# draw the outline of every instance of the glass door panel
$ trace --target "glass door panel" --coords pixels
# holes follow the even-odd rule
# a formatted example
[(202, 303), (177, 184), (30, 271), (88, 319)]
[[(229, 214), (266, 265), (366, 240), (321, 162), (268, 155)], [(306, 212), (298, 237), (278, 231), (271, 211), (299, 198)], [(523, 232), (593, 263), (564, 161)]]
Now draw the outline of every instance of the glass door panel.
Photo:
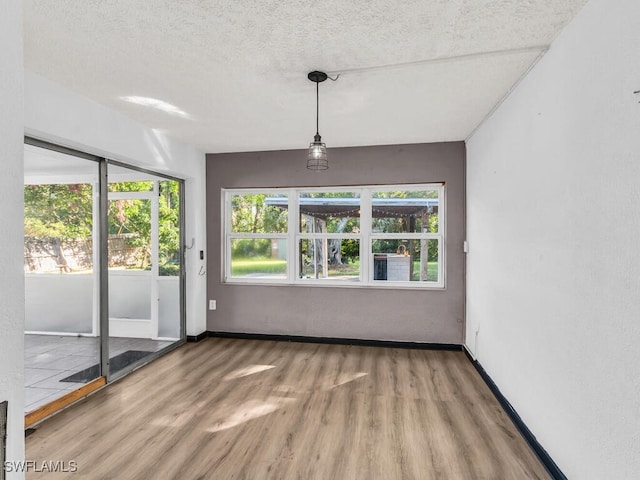
[(145, 362), (151, 356), (182, 338), (181, 277), (181, 182), (166, 179), (118, 165), (109, 165), (108, 207), (109, 303), (109, 371), (111, 375), (118, 374)]
[(181, 307), (181, 207), (181, 182), (174, 180), (159, 181), (158, 236), (158, 299), (159, 303), (158, 314), (158, 336), (163, 339), (175, 341), (182, 337)]
[(31, 412), (104, 375), (114, 379), (158, 355), (185, 338), (183, 295), (184, 284), (183, 194), (183, 182), (122, 166), (92, 155), (30, 139), (25, 143), (24, 172), (24, 194), (25, 348), (25, 413)]
[(95, 379), (100, 376), (99, 280), (98, 263), (99, 227), (97, 198), (99, 175), (99, 162), (25, 144), (24, 165), (24, 225), (25, 319), (25, 383), (26, 413), (53, 401)]
[[(109, 306), (109, 352), (110, 374), (112, 375), (154, 352), (147, 340), (157, 337), (157, 326), (154, 326), (152, 311), (153, 250), (151, 228), (152, 198), (134, 198), (131, 193), (110, 193), (108, 204)], [(137, 196), (148, 196), (148, 193), (141, 193)]]

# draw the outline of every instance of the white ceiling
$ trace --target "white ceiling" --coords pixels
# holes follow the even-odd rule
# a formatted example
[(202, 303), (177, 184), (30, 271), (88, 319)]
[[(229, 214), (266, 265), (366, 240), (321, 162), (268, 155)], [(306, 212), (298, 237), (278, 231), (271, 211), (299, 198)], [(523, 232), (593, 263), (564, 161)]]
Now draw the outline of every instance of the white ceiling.
[[(328, 147), (464, 140), (527, 70), (587, 0), (324, 0), (24, 0), (26, 68), (208, 153), (305, 148), (315, 134), (315, 84), (307, 80), (307, 72), (317, 69), (342, 76), (336, 81), (320, 83), (320, 132)], [(137, 96), (142, 105), (125, 99)]]

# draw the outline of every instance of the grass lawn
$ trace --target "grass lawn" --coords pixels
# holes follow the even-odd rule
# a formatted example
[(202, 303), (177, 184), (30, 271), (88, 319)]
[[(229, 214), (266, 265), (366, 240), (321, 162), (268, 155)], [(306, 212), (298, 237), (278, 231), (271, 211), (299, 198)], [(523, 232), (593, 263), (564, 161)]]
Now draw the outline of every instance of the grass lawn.
[(340, 265), (329, 265), (328, 272), (328, 276), (359, 276), (360, 270), (359, 272), (360, 266), (359, 260), (354, 262), (347, 263)]
[[(287, 265), (285, 260), (263, 257), (251, 257), (249, 258), (234, 258), (232, 261), (232, 276), (237, 277), (252, 275), (259, 275), (286, 274)], [(329, 276), (359, 276), (360, 261), (329, 267)], [(438, 267), (437, 262), (428, 262), (428, 281), (437, 281), (437, 273)], [(414, 281), (419, 280), (420, 265), (420, 261), (414, 262)]]
[(234, 277), (244, 276), (252, 274), (286, 274), (287, 265), (286, 260), (262, 257), (252, 257), (250, 258), (236, 258), (232, 259), (231, 272)]
[[(437, 262), (428, 262), (427, 269), (427, 281), (438, 281), (438, 266)], [(414, 268), (413, 273), (414, 280), (419, 280), (420, 270), (420, 261), (415, 261), (413, 268)]]

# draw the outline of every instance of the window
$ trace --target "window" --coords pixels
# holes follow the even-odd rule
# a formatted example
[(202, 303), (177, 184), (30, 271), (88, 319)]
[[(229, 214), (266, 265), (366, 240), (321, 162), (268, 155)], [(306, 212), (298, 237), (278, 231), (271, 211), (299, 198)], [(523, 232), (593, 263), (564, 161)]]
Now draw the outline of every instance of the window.
[(438, 283), (442, 276), (440, 259), (441, 237), (439, 231), (440, 189), (419, 187), (408, 189), (385, 188), (373, 191), (371, 197), (371, 211), (372, 223), (370, 252), (373, 259), (373, 282), (385, 281), (390, 282), (428, 282)]
[(299, 192), (297, 196), (299, 215), (299, 232), (297, 236), (298, 260), (298, 277), (302, 280), (311, 280), (330, 279), (336, 281), (360, 281), (360, 247), (361, 243), (360, 224), (360, 193), (351, 191), (309, 191)]
[(439, 184), (359, 187), (271, 189), (267, 190), (224, 190), (225, 238), (223, 253), (224, 277), (225, 282), (326, 285), (416, 287), (443, 288), (444, 284), (443, 252), (444, 186)]
[(226, 243), (227, 261), (226, 279), (249, 279), (259, 281), (286, 281), (288, 277), (288, 214), (289, 198), (287, 193), (239, 192), (227, 192), (227, 239)]

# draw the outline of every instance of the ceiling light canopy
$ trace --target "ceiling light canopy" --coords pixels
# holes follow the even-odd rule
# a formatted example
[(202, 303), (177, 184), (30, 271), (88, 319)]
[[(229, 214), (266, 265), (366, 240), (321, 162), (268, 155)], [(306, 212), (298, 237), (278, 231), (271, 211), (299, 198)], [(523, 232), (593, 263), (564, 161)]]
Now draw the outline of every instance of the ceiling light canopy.
[(318, 71), (313, 71), (308, 74), (309, 80), (316, 83), (316, 133), (313, 142), (310, 143), (309, 148), (307, 162), (307, 169), (318, 171), (328, 169), (328, 162), (326, 148), (326, 144), (321, 141), (321, 137), (319, 133), (319, 83), (324, 81), (328, 78), (326, 73)]

